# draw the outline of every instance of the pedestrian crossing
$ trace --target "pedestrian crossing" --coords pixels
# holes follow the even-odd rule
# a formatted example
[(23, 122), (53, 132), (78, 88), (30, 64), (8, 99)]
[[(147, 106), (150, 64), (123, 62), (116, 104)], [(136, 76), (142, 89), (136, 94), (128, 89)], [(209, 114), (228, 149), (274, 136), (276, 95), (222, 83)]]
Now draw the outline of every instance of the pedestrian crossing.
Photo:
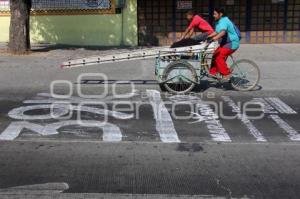
[[(53, 99), (50, 94), (41, 93), (31, 99), (25, 100), (22, 106), (16, 107), (6, 113), (6, 125), (0, 124), (0, 141), (26, 140), (77, 141), (93, 141), (117, 143), (122, 142), (155, 142), (170, 143), (193, 142), (215, 142), (234, 143), (238, 142), (255, 143), (290, 142), (300, 143), (298, 107), (293, 107), (279, 97), (270, 96), (256, 97), (249, 97), (241, 99), (236, 96), (220, 96), (209, 100), (196, 95), (186, 96), (165, 96), (157, 90), (148, 90), (144, 93), (137, 92), (127, 101), (121, 101), (110, 96), (96, 103), (93, 99), (87, 99), (76, 97), (69, 99)], [(115, 103), (124, 107), (117, 109)], [(131, 109), (125, 107), (130, 105)], [(250, 113), (245, 112), (246, 108)]]

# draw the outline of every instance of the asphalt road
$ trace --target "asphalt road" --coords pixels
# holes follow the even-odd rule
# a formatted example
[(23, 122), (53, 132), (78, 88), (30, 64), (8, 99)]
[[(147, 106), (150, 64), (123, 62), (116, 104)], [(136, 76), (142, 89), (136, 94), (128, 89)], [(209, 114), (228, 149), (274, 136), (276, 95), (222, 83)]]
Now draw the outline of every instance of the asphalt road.
[[(260, 90), (244, 93), (232, 91), (212, 84), (203, 84), (200, 90), (188, 96), (174, 96), (161, 92), (158, 86), (152, 83), (136, 85), (134, 89), (127, 85), (118, 85), (117, 92), (120, 96), (113, 95), (112, 84), (108, 88), (108, 93), (103, 99), (78, 97), (77, 80), (78, 74), (85, 72), (96, 72), (100, 68), (76, 69), (68, 72), (57, 69), (58, 63), (68, 57), (75, 57), (92, 53), (85, 50), (59, 50), (35, 54), (28, 57), (13, 57), (1, 54), (0, 97), (0, 198), (172, 198), (300, 198), (300, 132), (299, 113), (300, 109), (299, 70), (296, 65), (300, 63), (298, 54), (300, 45), (275, 45), (258, 48), (246, 45), (238, 56), (251, 56), (258, 62), (263, 72)], [(118, 65), (103, 65), (99, 70), (115, 80), (154, 80), (151, 64), (153, 60), (123, 63)], [(52, 80), (68, 80), (72, 82), (74, 93), (70, 98), (57, 98), (50, 94), (50, 85)], [(81, 87), (86, 95), (100, 94), (104, 90), (102, 85), (97, 84), (91, 85), (86, 84)], [(68, 84), (55, 85), (55, 94), (68, 94)], [(261, 54), (262, 49), (268, 49), (278, 53), (282, 56), (272, 57), (272, 53)]]

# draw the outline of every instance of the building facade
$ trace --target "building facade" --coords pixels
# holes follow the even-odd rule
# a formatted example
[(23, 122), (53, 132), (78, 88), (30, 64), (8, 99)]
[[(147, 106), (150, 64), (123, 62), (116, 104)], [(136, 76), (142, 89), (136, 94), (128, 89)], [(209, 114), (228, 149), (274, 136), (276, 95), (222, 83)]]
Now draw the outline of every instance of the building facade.
[[(189, 23), (185, 19), (186, 11), (192, 9), (204, 17), (213, 25), (213, 20), (212, 16), (214, 7), (225, 7), (227, 14), (241, 30), (243, 43), (300, 43), (300, 0), (122, 0), (33, 0), (33, 8), (31, 20), (31, 36), (32, 42), (41, 42), (76, 45), (118, 46), (123, 45), (127, 46), (148, 45), (169, 45), (178, 39)], [(9, 18), (8, 0), (0, 0), (0, 42), (8, 42)]]
[(148, 1), (142, 0), (138, 0), (138, 16), (139, 38), (139, 45), (153, 44), (158, 45), (166, 45), (171, 43), (176, 39), (178, 39), (189, 23), (185, 19), (185, 14), (187, 9), (193, 9), (213, 24), (213, 11), (215, 7), (224, 7), (228, 15), (236, 24), (240, 28), (243, 37), (242, 42), (245, 43), (296, 43), (300, 42), (300, 0), (188, 0), (177, 1), (171, 0)]
[[(31, 41), (34, 43), (51, 43), (73, 45), (98, 46), (134, 46), (138, 45), (137, 28), (137, 4), (136, 0), (126, 0), (126, 5), (121, 4), (122, 1), (108, 0), (32, 0), (33, 3), (31, 17)], [(9, 31), (10, 17), (8, 4), (9, 0), (0, 0), (0, 42), (7, 42), (9, 37)]]

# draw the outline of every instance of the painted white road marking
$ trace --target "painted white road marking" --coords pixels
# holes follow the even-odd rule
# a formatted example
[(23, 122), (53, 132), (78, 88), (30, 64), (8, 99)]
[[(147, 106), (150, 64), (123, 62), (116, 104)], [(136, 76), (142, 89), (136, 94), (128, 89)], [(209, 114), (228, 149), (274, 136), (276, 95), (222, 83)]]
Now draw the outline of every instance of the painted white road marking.
[(186, 104), (184, 103), (191, 103), (191, 102), (196, 104), (196, 108), (197, 112), (192, 112), (193, 116), (194, 115), (193, 119), (197, 120), (197, 121), (189, 123), (192, 124), (204, 122), (205, 122), (206, 125), (211, 136), (213, 141), (220, 142), (230, 142), (232, 141), (230, 137), (221, 123), (218, 116), (209, 105), (204, 102), (198, 97), (196, 96), (181, 95), (179, 96), (172, 96), (168, 98), (173, 102)]
[(113, 118), (125, 120), (134, 118), (134, 116), (133, 114), (129, 114), (115, 111), (111, 111), (106, 109), (102, 109), (86, 106), (72, 106), (72, 110), (83, 112), (87, 112), (95, 114), (110, 116), (115, 117)]
[(10, 123), (10, 124), (0, 135), (0, 140), (5, 140), (7, 141), (16, 139), (19, 136), (23, 129), (27, 129), (37, 133), (41, 135), (42, 135), (44, 127), (44, 126), (37, 124), (32, 123), (23, 121), (24, 122), (20, 121), (21, 122), (14, 122)]
[(10, 193), (17, 194), (25, 194), (23, 195), (32, 194), (56, 194), (61, 193), (69, 189), (69, 185), (67, 183), (61, 182), (63, 183), (52, 183), (38, 184), (21, 186), (5, 188), (6, 189), (0, 189), (0, 194)]
[(265, 98), (265, 100), (269, 103), (278, 111), (283, 114), (296, 114), (298, 113), (294, 110), (280, 99), (275, 97), (271, 97), (273, 98)]
[[(205, 117), (198, 113), (196, 113), (192, 112), (193, 115), (193, 119), (197, 121), (191, 122), (189, 123), (191, 124), (200, 123), (205, 121)], [(188, 113), (190, 113), (189, 111)]]
[[(35, 120), (52, 119), (56, 119), (68, 114), (70, 111), (74, 111), (87, 112), (100, 115), (111, 116), (116, 118), (117, 119), (122, 119), (124, 120), (133, 118), (135, 116), (132, 114), (128, 114), (114, 111), (110, 111), (105, 109), (101, 109), (93, 107), (83, 106), (75, 106), (67, 104), (59, 103), (55, 104), (37, 105), (28, 106), (24, 106), (11, 110), (8, 114), (10, 118), (21, 120)], [(30, 111), (46, 110), (44, 109), (50, 110), (50, 114), (40, 115), (26, 115), (25, 112)]]
[(261, 98), (254, 98), (254, 99), (249, 102), (251, 102), (256, 103), (262, 105), (262, 107), (263, 109), (262, 108), (263, 113), (268, 114), (276, 114), (279, 112), (275, 110), (265, 99)]
[(207, 126), (208, 129), (213, 141), (226, 142), (230, 142), (232, 141), (225, 129), (222, 125), (219, 119), (219, 118), (209, 105), (204, 103), (203, 101), (199, 99), (197, 103), (197, 108)]
[(67, 126), (76, 126), (76, 125), (84, 127), (95, 127), (99, 128), (103, 130), (103, 141), (106, 142), (118, 142), (122, 141), (122, 134), (120, 130), (117, 126), (106, 122), (104, 123), (96, 121), (84, 121), (84, 120), (79, 122), (74, 120), (75, 121), (70, 120), (68, 121), (64, 121), (50, 124), (46, 125), (44, 129), (43, 130), (43, 134), (47, 134), (52, 132), (56, 132), (61, 128)]
[[(37, 96), (41, 98), (39, 98), (30, 100), (26, 100), (22, 103), (27, 104), (48, 104), (57, 103), (58, 101), (67, 103), (76, 104), (94, 102), (99, 102), (99, 100), (104, 101), (109, 101), (117, 99), (120, 99), (120, 98), (113, 96), (108, 96), (102, 99), (96, 98), (85, 98), (74, 96), (71, 97), (66, 99), (53, 98), (53, 96), (49, 93), (38, 93)], [(121, 99), (134, 97), (139, 95), (139, 91), (138, 90), (134, 90), (130, 93), (123, 94)]]
[(257, 142), (267, 142), (266, 138), (260, 133), (260, 132), (247, 117), (245, 114), (242, 114), (240, 109), (234, 102), (230, 97), (226, 96), (222, 96), (222, 98), (237, 114), (238, 119), (242, 121), (242, 122), (247, 128), (251, 135), (253, 135), (256, 139)]
[(58, 130), (63, 127), (68, 126), (76, 125), (86, 127), (96, 127), (103, 130), (103, 141), (106, 142), (118, 142), (122, 141), (122, 134), (120, 129), (118, 126), (108, 123), (104, 123), (97, 121), (81, 121), (81, 122), (70, 120), (71, 121), (66, 121), (49, 124), (42, 126), (44, 125), (36, 124), (32, 123), (23, 121), (24, 122), (13, 122), (6, 128), (2, 134), (0, 134), (0, 140), (7, 140), (7, 141), (16, 139), (21, 133), (23, 129), (27, 129), (32, 131), (40, 135), (45, 136), (54, 135), (59, 134)]
[[(8, 114), (9, 117), (14, 119), (23, 120), (36, 120), (55, 119), (61, 117), (68, 114), (69, 112), (68, 104), (55, 104), (51, 105), (38, 105), (28, 106), (24, 106), (17, 108), (11, 110)], [(49, 110), (49, 114), (39, 115), (40, 114), (34, 115), (27, 115), (24, 113), (30, 111), (34, 111), (36, 110)]]
[(151, 106), (152, 106), (156, 123), (156, 129), (158, 132), (160, 136), (161, 141), (165, 143), (180, 143), (177, 133), (175, 129), (173, 121), (163, 101), (162, 101), (160, 92), (155, 90), (147, 90), (147, 94), (149, 98)]
[(288, 135), (289, 139), (293, 141), (300, 141), (300, 134), (293, 128), (287, 123), (283, 120), (277, 115), (270, 115), (270, 119), (271, 118), (277, 123), (279, 127), (285, 131)]
[[(71, 111), (85, 112), (112, 117), (123, 120), (132, 119), (135, 115), (114, 111), (110, 111), (105, 108), (101, 109), (95, 107), (87, 106), (89, 102), (93, 102), (100, 99), (86, 99), (78, 97), (72, 97), (66, 100), (52, 98), (51, 94), (47, 93), (40, 93), (36, 99), (24, 101), (24, 103), (31, 103), (36, 105), (24, 106), (11, 110), (8, 114), (10, 118), (21, 120), (34, 120), (61, 119), (66, 115), (72, 113)], [(191, 123), (205, 122), (213, 141), (226, 142), (231, 142), (232, 140), (221, 123), (218, 116), (209, 105), (204, 102), (197, 96), (172, 96), (169, 100), (176, 102), (194, 102), (197, 106), (197, 110), (194, 114), (196, 122)], [(180, 142), (171, 116), (162, 99), (159, 91), (153, 90), (147, 90), (147, 95), (152, 106), (156, 123), (156, 129), (160, 136), (161, 141), (167, 143), (178, 143)], [(279, 98), (273, 97), (267, 98), (255, 98), (251, 101), (256, 102), (263, 105), (263, 112), (267, 114), (273, 114), (269, 117), (274, 120), (280, 128), (284, 130), (288, 135), (289, 139), (293, 141), (300, 141), (300, 134), (286, 122), (277, 115), (278, 113), (287, 114), (297, 114), (297, 112)], [(71, 120), (49, 124), (45, 126), (24, 121), (16, 122), (11, 123), (0, 136), (0, 140), (14, 140), (19, 136), (23, 129), (28, 129), (41, 135), (53, 135), (58, 134), (57, 130), (64, 126), (69, 126), (79, 124), (75, 121)], [(109, 123), (105, 126), (99, 121), (82, 121), (81, 126), (86, 127), (101, 127), (103, 130), (103, 141), (112, 142), (118, 142), (122, 140), (122, 133), (118, 127)], [(241, 113), (241, 109), (228, 97), (222, 96), (223, 100), (228, 103), (232, 110), (238, 114), (238, 118), (247, 128), (251, 134), (255, 137), (258, 142), (267, 142), (265, 138), (247, 117), (247, 116)], [(32, 113), (43, 110), (50, 110), (50, 113), (38, 115)], [(76, 106), (70, 104), (83, 103), (86, 103), (82, 106)], [(132, 97), (136, 95), (135, 91), (128, 96)], [(102, 100), (110, 100), (114, 97), (109, 97)], [(38, 104), (40, 103), (47, 103), (45, 104)]]

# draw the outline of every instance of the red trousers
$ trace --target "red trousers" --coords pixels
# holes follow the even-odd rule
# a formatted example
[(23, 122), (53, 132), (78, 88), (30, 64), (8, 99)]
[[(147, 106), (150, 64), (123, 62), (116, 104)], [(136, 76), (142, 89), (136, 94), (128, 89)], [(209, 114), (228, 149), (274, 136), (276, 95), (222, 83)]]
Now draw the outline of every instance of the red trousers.
[(230, 70), (228, 66), (227, 65), (226, 61), (228, 57), (229, 56), (235, 52), (236, 51), (228, 48), (219, 47), (214, 53), (212, 61), (212, 65), (210, 70), (210, 74), (215, 76), (218, 72), (219, 73), (224, 76), (226, 76), (230, 74)]

